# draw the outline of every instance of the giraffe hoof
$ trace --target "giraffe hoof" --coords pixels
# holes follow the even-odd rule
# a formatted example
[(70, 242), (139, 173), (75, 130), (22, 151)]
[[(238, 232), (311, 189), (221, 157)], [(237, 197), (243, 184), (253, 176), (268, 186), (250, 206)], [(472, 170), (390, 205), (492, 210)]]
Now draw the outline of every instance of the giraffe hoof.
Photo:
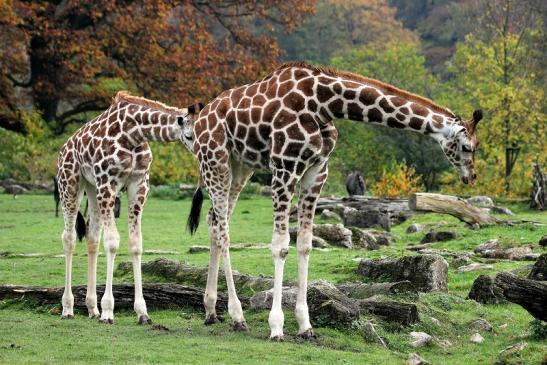
[(137, 323), (140, 325), (143, 325), (152, 324), (152, 320), (146, 315), (141, 315), (139, 318)]
[(206, 326), (210, 325), (224, 322), (224, 318), (221, 316), (213, 315), (208, 316), (204, 322), (204, 323)]
[(233, 325), (233, 331), (238, 332), (245, 332), (249, 331), (249, 329), (245, 321), (240, 321), (242, 322), (234, 322)]
[(61, 318), (63, 320), (69, 319), (73, 319), (74, 317), (74, 315), (72, 314), (65, 314), (67, 315), (62, 315)]
[(100, 319), (100, 322), (107, 324), (112, 324), (114, 323), (112, 318), (108, 318), (106, 319)]
[(312, 328), (309, 328), (309, 329), (303, 332), (298, 334), (299, 337), (306, 340), (312, 340), (317, 339), (317, 337)]
[(270, 337), (270, 341), (275, 342), (284, 342), (284, 338), (283, 335), (278, 335)]

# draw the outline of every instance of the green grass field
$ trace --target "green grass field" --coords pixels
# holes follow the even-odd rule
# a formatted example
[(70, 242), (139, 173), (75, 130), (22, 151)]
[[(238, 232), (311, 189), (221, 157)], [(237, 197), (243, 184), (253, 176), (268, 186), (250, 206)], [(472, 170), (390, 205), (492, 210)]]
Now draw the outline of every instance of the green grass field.
[[(272, 343), (268, 341), (267, 311), (256, 312), (246, 311), (246, 318), (251, 330), (247, 333), (233, 333), (228, 322), (211, 327), (202, 326), (202, 313), (177, 310), (149, 311), (153, 321), (166, 327), (169, 331), (136, 325), (135, 313), (116, 311), (114, 325), (110, 326), (88, 319), (86, 313), (77, 313), (73, 321), (61, 321), (56, 307), (37, 307), (26, 301), (0, 301), (0, 363), (172, 363), (213, 364), (314, 363), (403, 364), (411, 352), (416, 352), (433, 364), (492, 364), (496, 362), (534, 364), (547, 360), (546, 341), (533, 338), (530, 328), (531, 315), (517, 305), (482, 306), (465, 298), (474, 279), (481, 274), (526, 267), (531, 262), (501, 261), (494, 263), (494, 270), (459, 274), (449, 269), (449, 294), (432, 293), (421, 294), (418, 300), (421, 322), (411, 327), (398, 327), (376, 320), (378, 332), (387, 340), (388, 349), (366, 342), (357, 326), (343, 330), (316, 328), (319, 339), (307, 343), (295, 337), (297, 327), (293, 314), (287, 310), (285, 324), (285, 343)], [(53, 214), (54, 203), (51, 197), (42, 195), (24, 195), (15, 200), (9, 195), (0, 195), (0, 251), (14, 253), (43, 253), (49, 256), (35, 257), (0, 257), (0, 284), (59, 286), (64, 285), (64, 259), (53, 255), (62, 254), (61, 233), (63, 222)], [(310, 280), (323, 279), (335, 282), (360, 280), (354, 272), (359, 262), (355, 258), (393, 257), (409, 254), (405, 249), (409, 243), (418, 242), (425, 233), (405, 234), (410, 223), (444, 221), (459, 232), (459, 239), (432, 245), (436, 248), (448, 248), (452, 250), (470, 250), (487, 239), (498, 238), (511, 245), (536, 244), (547, 228), (529, 225), (488, 227), (477, 231), (469, 230), (451, 217), (429, 214), (418, 216), (392, 230), (398, 239), (393, 246), (374, 251), (333, 248), (327, 252), (315, 251), (311, 254)], [(185, 232), (185, 222), (190, 200), (170, 200), (150, 199), (146, 206), (143, 221), (144, 249), (178, 251), (168, 258), (205, 266), (208, 260), (208, 252), (190, 254), (186, 252), (191, 245), (208, 245), (207, 231), (204, 219), (196, 235), (192, 237)], [(269, 243), (271, 235), (271, 200), (262, 196), (240, 200), (231, 223), (232, 243)], [(273, 263), (269, 250), (239, 250), (231, 253), (234, 270), (255, 275), (261, 274), (269, 276), (273, 275)], [(449, 346), (434, 345), (418, 349), (410, 347), (408, 334), (412, 331), (424, 331), (438, 338), (451, 342)], [(84, 242), (77, 245), (73, 268), (73, 285), (85, 284), (87, 265)], [(473, 344), (468, 340), (475, 331), (468, 328), (470, 321), (481, 317), (486, 319), (495, 327), (492, 333), (481, 333), (486, 340), (480, 345)], [(118, 226), (122, 240), (116, 263), (127, 261), (127, 214), (123, 211)], [(547, 214), (528, 211), (524, 205), (509, 205), (517, 214), (516, 219), (528, 219), (547, 223)], [(296, 252), (292, 247), (285, 268), (285, 279), (296, 279)], [(524, 341), (529, 345), (523, 350), (507, 355), (499, 353), (506, 347)], [(98, 283), (105, 282), (105, 258), (103, 254), (99, 258)], [(132, 280), (130, 276), (114, 277), (115, 283)], [(143, 261), (155, 259), (159, 255), (144, 255)], [(144, 276), (144, 282), (151, 282), (152, 278)]]

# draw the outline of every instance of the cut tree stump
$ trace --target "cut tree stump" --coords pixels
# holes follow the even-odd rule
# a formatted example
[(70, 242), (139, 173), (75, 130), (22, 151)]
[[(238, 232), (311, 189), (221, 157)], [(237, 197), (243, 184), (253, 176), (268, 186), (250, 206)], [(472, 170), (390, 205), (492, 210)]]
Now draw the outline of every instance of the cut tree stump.
[(502, 272), (497, 274), (494, 280), (495, 285), (501, 289), (505, 298), (509, 301), (518, 304), (528, 311), (532, 316), (543, 321), (547, 321), (547, 284), (543, 282), (527, 279), (523, 279), (506, 272)]
[[(204, 290), (198, 288), (168, 283), (153, 284), (143, 284), (143, 294), (147, 307), (160, 309), (178, 307), (190, 307), (196, 310), (204, 311), (203, 302)], [(30, 287), (7, 285), (0, 285), (0, 300), (7, 299), (29, 299), (34, 300), (40, 305), (44, 305), (61, 304), (62, 295), (64, 291), (63, 287), (56, 288)], [(115, 305), (116, 309), (133, 309), (134, 301), (134, 288), (133, 284), (121, 284), (117, 285), (113, 285), (113, 295), (115, 299)], [(87, 309), (85, 302), (86, 292), (86, 285), (72, 287), (74, 298), (74, 304), (76, 308), (86, 311)], [(227, 297), (224, 293), (218, 292), (217, 309), (224, 311), (227, 307)], [(97, 294), (99, 298), (104, 294), (104, 284), (97, 287)], [(241, 298), (243, 306), (247, 306), (248, 302), (247, 298)]]
[(451, 215), (471, 225), (477, 224), (480, 226), (490, 225), (502, 222), (481, 209), (473, 206), (462, 199), (454, 196), (428, 193), (415, 193), (410, 196), (409, 202), (409, 206), (412, 210), (432, 212)]

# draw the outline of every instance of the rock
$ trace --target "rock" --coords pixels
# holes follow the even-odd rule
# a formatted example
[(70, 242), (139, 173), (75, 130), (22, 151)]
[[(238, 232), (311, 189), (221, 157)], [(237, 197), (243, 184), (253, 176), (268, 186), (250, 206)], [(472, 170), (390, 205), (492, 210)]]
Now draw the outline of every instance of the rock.
[(544, 253), (538, 258), (528, 276), (528, 278), (534, 280), (547, 281), (547, 254)]
[[(259, 292), (253, 295), (250, 299), (250, 309), (257, 310), (270, 309), (272, 305), (273, 295), (273, 287), (272, 289)], [(296, 287), (283, 287), (282, 294), (282, 304), (283, 308), (290, 309), (294, 309), (295, 307), (298, 288)]]
[(480, 318), (478, 319), (473, 321), (469, 326), (470, 328), (481, 331), (485, 331), (489, 332), (493, 330), (493, 328), (491, 324), (486, 320), (482, 318)]
[(478, 333), (475, 333), (475, 334), (471, 336), (470, 341), (473, 343), (480, 344), (484, 342), (484, 338)]
[(505, 207), (498, 206), (494, 206), (491, 208), (491, 212), (495, 213), (508, 215), (513, 216), (515, 215), (511, 210)]
[(328, 243), (323, 239), (319, 237), (315, 236), (313, 236), (312, 239), (312, 247), (317, 248), (324, 248), (328, 247)]
[(500, 259), (515, 260), (533, 260), (536, 255), (532, 253), (531, 248), (526, 246), (504, 248), (500, 246), (497, 239), (492, 239), (478, 246), (473, 251), (478, 254), (484, 258)]
[(511, 345), (500, 351), (500, 354), (506, 355), (521, 351), (525, 349), (528, 345), (528, 343), (526, 342), (520, 342), (513, 345)]
[(494, 265), (489, 265), (477, 263), (471, 263), (471, 264), (464, 266), (459, 267), (457, 270), (458, 273), (462, 273), (469, 272), (485, 270), (490, 270), (494, 269)]
[(410, 281), (398, 281), (400, 282), (380, 283), (371, 284), (367, 283), (349, 283), (337, 284), (336, 287), (349, 297), (356, 299), (364, 299), (372, 297), (376, 295), (382, 295), (399, 294), (403, 293), (416, 295), (417, 291)]
[(195, 245), (196, 246), (191, 246), (188, 251), (190, 253), (196, 253), (200, 252), (209, 251), (210, 249), (210, 248), (205, 246), (201, 246)]
[(9, 194), (17, 195), (27, 193), (28, 191), (27, 189), (22, 186), (17, 184), (12, 184), (14, 185), (8, 185), (4, 186), (5, 192)]
[(433, 230), (429, 232), (428, 232), (421, 241), (421, 243), (426, 243), (439, 242), (451, 240), (457, 238), (457, 233), (453, 231), (437, 231)]
[(349, 248), (353, 248), (352, 239), (352, 231), (345, 227), (341, 224), (315, 224), (313, 227), (313, 235), (323, 239), (330, 244), (333, 245)]
[(425, 346), (433, 342), (433, 337), (428, 334), (424, 332), (412, 332), (411, 331), (410, 336), (412, 340), (410, 344), (412, 347), (417, 348)]
[(364, 339), (368, 342), (375, 343), (377, 343), (387, 348), (387, 346), (384, 340), (377, 333), (373, 323), (370, 321), (368, 321), (363, 324), (361, 328), (363, 332)]
[(450, 263), (450, 267), (454, 268), (458, 268), (464, 266), (466, 266), (472, 264), (472, 261), (470, 257), (466, 255), (462, 255), (454, 258)]
[(338, 221), (342, 221), (342, 219), (338, 213), (337, 215), (337, 213), (327, 209), (324, 209), (321, 213), (320, 218), (325, 220), (330, 219)]
[(539, 245), (543, 247), (547, 247), (547, 235), (545, 235), (541, 237), (538, 243)]
[(343, 216), (343, 221), (344, 225), (349, 227), (368, 228), (380, 228), (390, 232), (391, 223), (389, 213), (385, 213), (378, 210), (358, 210), (354, 208), (345, 208)]
[(471, 204), (478, 207), (485, 208), (490, 208), (494, 207), (494, 203), (492, 199), (490, 197), (486, 196), (475, 196), (467, 199), (466, 201)]
[(413, 233), (420, 232), (426, 229), (428, 225), (424, 224), (419, 224), (415, 223), (413, 224), (412, 224), (407, 228), (406, 233)]
[(357, 272), (366, 277), (384, 282), (391, 281), (389, 282), (407, 280), (411, 282), (417, 290), (422, 292), (437, 291), (447, 291), (447, 278), (448, 264), (440, 255), (419, 255), (417, 256), (405, 256), (398, 259), (372, 259), (374, 260), (365, 259), (360, 262)]
[(408, 365), (429, 365), (429, 362), (428, 362), (421, 357), (416, 353), (410, 353), (408, 359), (406, 363)]
[(360, 309), (357, 301), (351, 299), (346, 296), (332, 284), (324, 281), (320, 281), (311, 284), (308, 289), (308, 300), (310, 320), (314, 327), (328, 327), (347, 328), (351, 323), (359, 318)]
[(441, 324), (441, 323), (438, 319), (434, 317), (430, 317), (431, 322), (438, 326), (442, 325)]
[(387, 246), (391, 244), (394, 239), (393, 235), (388, 232), (370, 229), (366, 230), (354, 227), (349, 227), (352, 232), (352, 242), (355, 247), (365, 248), (371, 250), (377, 249), (381, 246)]
[(504, 303), (505, 301), (502, 289), (495, 285), (494, 280), (490, 276), (486, 275), (481, 275), (477, 277), (473, 283), (469, 293), (468, 298), (472, 299), (480, 303), (485, 304), (497, 304)]

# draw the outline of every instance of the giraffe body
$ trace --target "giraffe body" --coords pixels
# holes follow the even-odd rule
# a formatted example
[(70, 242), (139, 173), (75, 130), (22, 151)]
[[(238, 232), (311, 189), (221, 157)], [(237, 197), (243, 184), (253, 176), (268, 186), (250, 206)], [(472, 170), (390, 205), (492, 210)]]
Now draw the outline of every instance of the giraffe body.
[[(66, 265), (65, 289), (62, 300), (63, 307), (62, 318), (72, 318), (74, 300), (71, 290), (72, 257), (77, 236), (86, 236), (88, 257), (88, 278), (86, 303), (90, 317), (100, 317), (103, 322), (113, 323), (114, 299), (112, 293), (112, 283), (114, 259), (119, 245), (119, 236), (114, 219), (115, 198), (124, 187), (128, 193), (129, 249), (133, 264), (135, 287), (135, 297), (134, 308), (141, 324), (150, 322), (142, 292), (141, 265), (142, 246), (141, 223), (142, 212), (149, 189), (149, 168), (153, 158), (147, 141), (183, 141), (188, 145), (188, 126), (192, 125), (189, 110), (170, 107), (161, 103), (120, 92), (107, 110), (81, 127), (62, 147), (59, 155), (57, 180), (60, 200), (64, 216), (64, 230), (62, 236)], [(104, 245), (107, 261), (107, 276), (105, 292), (101, 302), (102, 314), (98, 311), (96, 289), (96, 268), (100, 236), (103, 230)], [(89, 209), (89, 221), (87, 227), (78, 207), (84, 192), (88, 195)]]
[[(288, 253), (289, 237), (288, 229), (290, 204), (299, 182), (297, 255), (298, 259), (298, 291), (295, 311), (299, 327), (299, 335), (308, 338), (314, 336), (309, 319), (307, 301), (307, 275), (315, 207), (328, 173), (327, 162), (337, 140), (337, 132), (333, 123), (334, 119), (343, 118), (431, 135), (436, 139), (451, 162), (459, 168), (464, 183), (475, 179), (472, 155), (477, 142), (473, 129), (480, 118), (478, 111), (474, 121), (464, 123), (448, 109), (438, 106), (431, 101), (381, 82), (346, 72), (319, 68), (301, 63), (291, 63), (282, 66), (266, 77), (254, 83), (225, 91), (203, 109), (194, 125), (194, 151), (200, 165), (201, 178), (211, 197), (212, 205), (208, 218), (211, 245), (208, 281), (204, 301), (208, 323), (217, 322), (215, 309), (219, 256), (223, 256), (229, 299), (229, 312), (234, 322), (234, 328), (247, 328), (231, 276), (228, 222), (239, 194), (254, 170), (269, 170), (272, 174), (272, 194), (274, 213), (272, 252), (275, 266), (273, 303), (269, 318), (272, 340), (283, 339), (283, 313), (281, 307), (281, 296), (284, 262)], [(461, 146), (468, 146), (469, 151), (462, 151)], [(191, 231), (197, 227), (190, 224)]]

